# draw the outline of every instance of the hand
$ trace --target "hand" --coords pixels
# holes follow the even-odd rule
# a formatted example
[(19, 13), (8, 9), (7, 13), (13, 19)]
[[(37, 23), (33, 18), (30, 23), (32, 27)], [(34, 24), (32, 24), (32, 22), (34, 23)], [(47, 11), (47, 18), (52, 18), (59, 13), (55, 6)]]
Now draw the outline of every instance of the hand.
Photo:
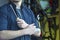
[(41, 31), (38, 27), (37, 29), (36, 27), (34, 35), (40, 37), (41, 33)]
[(29, 28), (26, 28), (25, 32), (26, 31), (25, 33), (31, 35), (33, 35), (35, 32), (36, 26), (33, 25), (35, 24), (31, 24), (27, 27)]
[(17, 23), (20, 28), (26, 28), (28, 25), (23, 19), (17, 18)]

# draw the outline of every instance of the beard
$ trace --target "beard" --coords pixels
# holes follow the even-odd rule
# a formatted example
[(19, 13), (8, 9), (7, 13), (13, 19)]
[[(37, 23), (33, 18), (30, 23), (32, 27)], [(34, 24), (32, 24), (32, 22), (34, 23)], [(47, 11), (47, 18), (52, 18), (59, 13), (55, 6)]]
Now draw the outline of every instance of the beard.
[(17, 3), (21, 1), (22, 0), (12, 0), (12, 2)]
[(20, 1), (13, 1), (14, 3), (18, 3)]

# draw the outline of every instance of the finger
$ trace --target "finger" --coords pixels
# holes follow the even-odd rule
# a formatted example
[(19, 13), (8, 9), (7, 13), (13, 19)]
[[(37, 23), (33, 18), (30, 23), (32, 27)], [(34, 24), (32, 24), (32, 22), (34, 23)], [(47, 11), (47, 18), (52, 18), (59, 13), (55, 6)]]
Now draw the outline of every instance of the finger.
[(23, 19), (17, 18), (18, 21), (25, 21)]
[(17, 19), (20, 19), (18, 16)]
[(36, 26), (32, 26), (35, 28), (36, 28)]
[(25, 20), (18, 18), (20, 17), (17, 17), (17, 21), (23, 21)]
[(18, 16), (16, 21), (21, 21), (22, 19), (21, 20)]
[(20, 19), (18, 16), (17, 19)]
[(19, 24), (23, 24), (23, 22), (16, 22)]
[(17, 21), (18, 20), (21, 18), (17, 17)]
[(33, 24), (30, 24), (30, 26), (34, 26), (34, 22)]

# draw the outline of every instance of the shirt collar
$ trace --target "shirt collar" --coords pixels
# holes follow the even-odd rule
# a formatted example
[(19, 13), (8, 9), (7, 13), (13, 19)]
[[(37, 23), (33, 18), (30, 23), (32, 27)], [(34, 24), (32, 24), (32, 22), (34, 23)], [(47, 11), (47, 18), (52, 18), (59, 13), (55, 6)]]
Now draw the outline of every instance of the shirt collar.
[[(16, 9), (16, 5), (12, 2), (9, 3), (13, 6), (14, 9)], [(23, 2), (20, 8), (21, 10), (23, 7)]]

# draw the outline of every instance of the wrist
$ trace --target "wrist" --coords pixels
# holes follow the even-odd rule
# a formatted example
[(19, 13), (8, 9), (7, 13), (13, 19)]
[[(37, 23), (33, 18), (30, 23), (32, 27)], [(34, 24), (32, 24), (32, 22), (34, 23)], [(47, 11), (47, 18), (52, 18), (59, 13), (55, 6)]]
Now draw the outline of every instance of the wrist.
[(27, 24), (23, 27), (21, 28), (24, 29), (28, 28), (29, 24)]
[(25, 29), (29, 27), (29, 24), (27, 24), (25, 28)]

